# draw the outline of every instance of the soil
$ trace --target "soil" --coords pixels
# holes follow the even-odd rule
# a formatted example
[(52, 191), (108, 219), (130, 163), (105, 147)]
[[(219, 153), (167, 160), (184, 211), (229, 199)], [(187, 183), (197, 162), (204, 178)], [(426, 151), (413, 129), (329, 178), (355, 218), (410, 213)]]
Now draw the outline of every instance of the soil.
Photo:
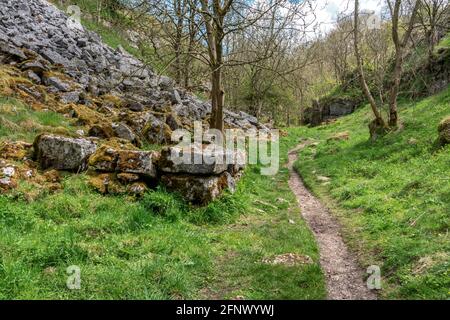
[(364, 277), (364, 272), (360, 267), (355, 256), (350, 252), (343, 239), (340, 231), (341, 229), (339, 224), (326, 207), (313, 195), (309, 191), (305, 186), (299, 174), (294, 170), (293, 165), (297, 158), (298, 151), (307, 146), (310, 142), (306, 141), (289, 152), (289, 158), (288, 167), (290, 174), (289, 185), (296, 196), (303, 216), (313, 233), (319, 246), (320, 254), (320, 263), (326, 277), (326, 282), (328, 295), (328, 299), (333, 300), (373, 300), (377, 299), (376, 293), (368, 289)]

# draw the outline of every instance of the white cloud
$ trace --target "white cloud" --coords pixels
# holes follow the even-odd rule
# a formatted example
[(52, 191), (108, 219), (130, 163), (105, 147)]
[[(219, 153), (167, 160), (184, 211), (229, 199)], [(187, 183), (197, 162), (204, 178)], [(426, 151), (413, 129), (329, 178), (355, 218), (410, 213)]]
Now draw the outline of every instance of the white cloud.
[[(315, 18), (314, 23), (319, 30), (323, 33), (325, 33), (333, 29), (337, 19), (338, 15), (343, 14), (351, 14), (354, 9), (354, 0), (316, 0), (312, 2), (314, 7), (314, 13), (309, 13), (311, 21)], [(366, 10), (374, 12), (379, 15), (384, 2), (383, 0), (365, 0), (360, 2), (360, 10)]]

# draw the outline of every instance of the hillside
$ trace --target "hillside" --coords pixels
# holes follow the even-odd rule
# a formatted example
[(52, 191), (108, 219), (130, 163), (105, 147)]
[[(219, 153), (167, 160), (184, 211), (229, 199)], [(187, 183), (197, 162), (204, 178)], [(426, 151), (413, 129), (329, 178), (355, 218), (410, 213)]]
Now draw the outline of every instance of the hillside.
[[(210, 26), (221, 19), (207, 19), (218, 12), (192, 7), (198, 2), (150, 2), (140, 8), (135, 1), (98, 0), (4, 1), (0, 4), (0, 300), (230, 300), (322, 300), (449, 300), (450, 243), (449, 230), (450, 216), (450, 41), (447, 25), (440, 27), (432, 53), (418, 24), (411, 37), (415, 42), (406, 46), (398, 99), (399, 123), (373, 136), (374, 112), (361, 88), (357, 59), (350, 52), (351, 20), (337, 20), (333, 30), (310, 41), (291, 33), (301, 27), (295, 17), (309, 2), (275, 1), (267, 19), (253, 20), (254, 15), (242, 15), (238, 5), (222, 23), (227, 24), (222, 65), (214, 59), (219, 43), (209, 52)], [(383, 118), (390, 114), (389, 96), (393, 83), (394, 53), (390, 38), (391, 20), (386, 20), (381, 29), (366, 33), (361, 45), (369, 86)], [(72, 5), (81, 10), (81, 26), (70, 19)], [(221, 99), (212, 95), (214, 78), (218, 83)], [(210, 120), (218, 116), (222, 130)], [(383, 52), (375, 45), (387, 45)], [(450, 14), (448, 5), (441, 11)]]
[(450, 163), (450, 146), (439, 148), (437, 125), (450, 113), (450, 88), (439, 94), (416, 102), (402, 101), (401, 108), (403, 128), (374, 143), (369, 141), (367, 125), (371, 116), (367, 106), (333, 124), (312, 129), (292, 129), (291, 134), (313, 139), (319, 144), (302, 151), (296, 167), (309, 187), (330, 206), (344, 226), (346, 238), (365, 265), (373, 264), (381, 266), (384, 283), (382, 294), (385, 298), (430, 299), (448, 299), (450, 238), (448, 234), (450, 205), (450, 183), (448, 170)]
[[(146, 157), (155, 157), (168, 137), (145, 129), (146, 122), (150, 123), (147, 129), (191, 128), (193, 120), (206, 120), (209, 106), (181, 88), (176, 88), (170, 78), (155, 76), (151, 69), (121, 49), (114, 49), (103, 43), (97, 35), (89, 31), (64, 29), (66, 15), (41, 0), (29, 0), (31, 11), (14, 2), (10, 8), (1, 7), (0, 38), (1, 43), (0, 122), (0, 164), (1, 170), (0, 221), (0, 299), (218, 299), (242, 297), (249, 299), (321, 299), (325, 297), (324, 281), (313, 237), (299, 216), (295, 201), (287, 186), (288, 173), (285, 169), (275, 176), (260, 176), (258, 166), (248, 169), (233, 194), (226, 189), (223, 196), (202, 206), (192, 205), (178, 194), (166, 191), (165, 185), (157, 186), (144, 167), (134, 167), (133, 172), (105, 173), (112, 179), (106, 183), (104, 166), (119, 165), (108, 152), (112, 150), (126, 156), (136, 154)], [(247, 114), (226, 113), (230, 126), (265, 127)], [(82, 290), (71, 290), (66, 286), (67, 269), (76, 265), (82, 272)], [(286, 254), (297, 256), (300, 262), (287, 266), (270, 263), (276, 258)], [(89, 151), (93, 144), (99, 144), (98, 151), (89, 161), (89, 172), (81, 172), (87, 164), (82, 152)], [(283, 158), (296, 140), (290, 137), (282, 141)], [(138, 182), (117, 180), (119, 176), (132, 179), (138, 171)], [(209, 195), (209, 184), (200, 184), (200, 190)], [(126, 132), (114, 130), (121, 123)], [(145, 73), (135, 76), (133, 69)], [(13, 32), (6, 30), (14, 24)], [(280, 187), (272, 190), (274, 182)], [(16, 16), (9, 13), (23, 11)]]

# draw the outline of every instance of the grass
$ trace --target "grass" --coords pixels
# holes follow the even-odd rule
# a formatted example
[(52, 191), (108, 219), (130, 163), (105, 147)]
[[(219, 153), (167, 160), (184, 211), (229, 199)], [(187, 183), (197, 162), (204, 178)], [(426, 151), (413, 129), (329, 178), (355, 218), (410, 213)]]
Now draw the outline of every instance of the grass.
[[(372, 117), (367, 106), (352, 115), (341, 119), (331, 125), (311, 129), (303, 128), (291, 130), (291, 134), (307, 136), (318, 141), (320, 145), (310, 147), (301, 152), (296, 167), (310, 188), (334, 209), (344, 226), (347, 240), (360, 256), (363, 265), (378, 265), (382, 267), (383, 284), (382, 297), (387, 298), (426, 299), (449, 299), (450, 243), (449, 239), (450, 187), (450, 145), (439, 149), (435, 142), (437, 138), (437, 126), (442, 119), (450, 114), (450, 88), (440, 94), (415, 103), (402, 101), (400, 115), (404, 128), (375, 142), (369, 142), (368, 123)], [(351, 135), (348, 141), (326, 141), (330, 136), (347, 130)], [(318, 181), (318, 175), (332, 178), (329, 184)]]
[(33, 142), (35, 137), (39, 134), (45, 132), (70, 134), (77, 130), (76, 128), (71, 126), (68, 120), (58, 113), (51, 111), (34, 111), (27, 105), (17, 99), (0, 95), (0, 140), (20, 140), (28, 142)]
[[(250, 299), (323, 299), (326, 295), (323, 275), (318, 263), (318, 251), (313, 237), (302, 220), (294, 197), (287, 186), (288, 172), (283, 168), (277, 176), (261, 176), (257, 167), (251, 167), (239, 184), (237, 194), (228, 194), (204, 208), (190, 207), (176, 195), (157, 189), (148, 193), (141, 200), (125, 197), (101, 196), (87, 187), (85, 175), (64, 175), (64, 190), (58, 193), (42, 195), (31, 203), (20, 191), (12, 194), (0, 196), (0, 299), (207, 299), (243, 297)], [(311, 256), (314, 264), (293, 267), (262, 264), (262, 259), (286, 253), (294, 253)], [(68, 266), (79, 265), (81, 272), (81, 290), (69, 290), (66, 285)], [(289, 136), (281, 143), (284, 162), (288, 148), (298, 143), (296, 136)]]

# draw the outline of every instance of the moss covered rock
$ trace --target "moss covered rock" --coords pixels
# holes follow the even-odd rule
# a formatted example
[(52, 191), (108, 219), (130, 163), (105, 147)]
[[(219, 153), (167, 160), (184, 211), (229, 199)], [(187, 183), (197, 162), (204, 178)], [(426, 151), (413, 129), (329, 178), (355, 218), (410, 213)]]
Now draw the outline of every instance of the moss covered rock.
[(438, 127), (439, 137), (439, 141), (441, 145), (443, 145), (450, 144), (450, 116), (447, 117), (441, 121)]
[(223, 174), (215, 176), (197, 176), (187, 175), (167, 174), (162, 176), (161, 179), (162, 184), (165, 185), (168, 190), (174, 191), (179, 193), (188, 201), (195, 204), (205, 204), (210, 202), (217, 198), (224, 190), (228, 188), (233, 192), (235, 189), (235, 180), (228, 172), (224, 172)]
[(87, 168), (87, 164), (89, 157), (97, 150), (97, 145), (92, 141), (85, 139), (77, 139), (59, 136), (43, 134), (38, 136), (35, 140), (34, 145), (34, 154), (35, 158), (39, 163), (43, 169), (52, 168), (59, 170), (79, 171)]

